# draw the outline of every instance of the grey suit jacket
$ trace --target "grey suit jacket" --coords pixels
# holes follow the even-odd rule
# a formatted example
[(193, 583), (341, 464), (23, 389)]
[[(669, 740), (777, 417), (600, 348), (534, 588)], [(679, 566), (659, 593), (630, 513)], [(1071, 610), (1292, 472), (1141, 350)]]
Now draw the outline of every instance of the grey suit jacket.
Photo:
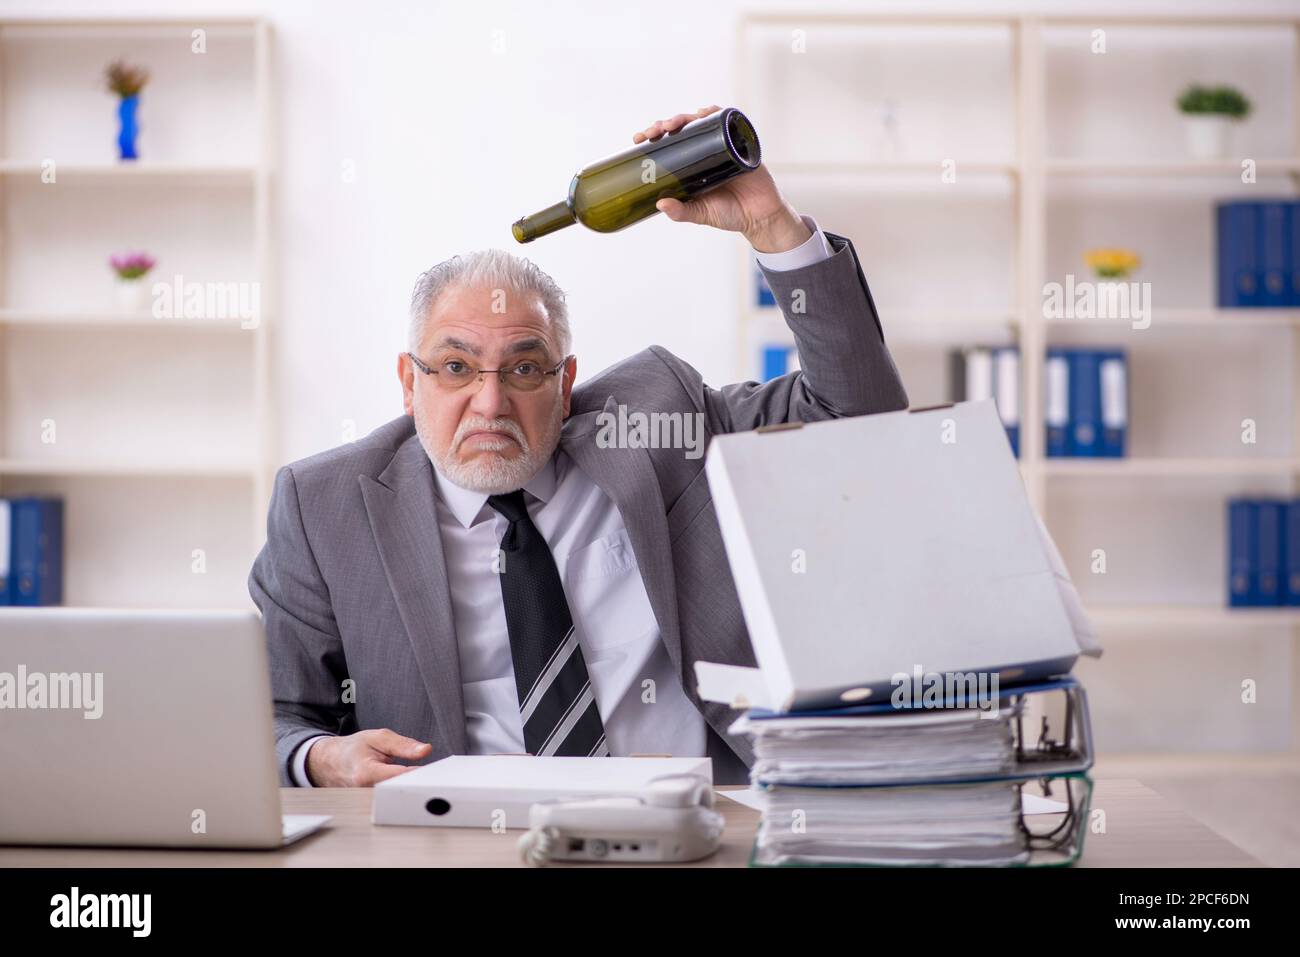
[[(277, 472), (265, 543), (248, 577), (250, 593), (263, 614), (271, 665), (278, 763), (286, 786), (293, 752), (307, 737), (386, 727), (434, 746), (426, 762), (467, 751), (458, 650), (435, 510), (432, 466), (415, 434), (413, 420), (404, 414), (362, 439), (285, 466)], [(660, 346), (651, 346), (575, 387), (560, 446), (613, 500), (623, 518), (666, 649), (687, 694), (709, 724), (709, 749), (718, 783), (741, 781), (753, 756), (749, 743), (726, 732), (736, 712), (698, 698), (693, 665), (699, 660), (745, 665), (755, 663), (703, 468), (704, 457), (687, 458), (683, 449), (601, 448), (595, 440), (601, 411), (702, 413), (708, 437), (793, 420), (811, 421), (907, 408), (907, 396), (888, 350), (865, 278), (850, 241), (827, 232), (834, 255), (809, 267), (764, 273), (796, 339), (802, 369), (763, 384), (744, 382), (711, 389), (692, 366)]]

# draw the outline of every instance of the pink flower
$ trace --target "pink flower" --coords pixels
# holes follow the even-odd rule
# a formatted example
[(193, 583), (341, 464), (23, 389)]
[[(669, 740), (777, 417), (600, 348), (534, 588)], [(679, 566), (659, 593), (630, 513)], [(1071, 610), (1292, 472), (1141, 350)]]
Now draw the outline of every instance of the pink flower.
[(144, 252), (136, 252), (134, 253), (117, 254), (110, 257), (109, 263), (121, 279), (140, 279), (156, 265), (156, 259)]

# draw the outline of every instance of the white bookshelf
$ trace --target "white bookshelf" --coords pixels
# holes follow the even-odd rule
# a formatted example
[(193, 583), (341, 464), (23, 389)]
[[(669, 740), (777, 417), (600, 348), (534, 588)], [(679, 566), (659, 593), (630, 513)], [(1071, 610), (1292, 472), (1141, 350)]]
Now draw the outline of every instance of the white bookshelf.
[[(245, 578), (263, 536), (273, 470), (269, 372), (270, 325), (273, 309), (271, 191), (273, 175), (271, 36), (267, 22), (253, 18), (197, 16), (188, 18), (0, 19), (0, 495), (51, 494), (65, 499), (65, 605), (104, 607), (250, 607)], [(248, 320), (234, 312), (191, 318), (122, 311), (107, 261), (112, 254), (141, 248), (159, 260), (145, 283), (257, 284), (257, 316)], [(103, 87), (103, 68), (117, 57), (151, 70), (139, 107), (139, 160), (118, 161), (116, 98)], [(196, 29), (207, 49), (195, 50)]]
[[(144, 180), (165, 180), (174, 179), (194, 181), (231, 180), (252, 183), (257, 173), (257, 165), (183, 162), (149, 162), (133, 161), (125, 163), (119, 161), (112, 163), (70, 163), (58, 165), (58, 176), (81, 180), (107, 180), (119, 183)], [(42, 164), (37, 162), (6, 160), (0, 163), (0, 176), (23, 178), (39, 178), (43, 170)]]
[[(1031, 500), (1051, 529), (1107, 650), (1101, 661), (1082, 661), (1078, 672), (1088, 686), (1103, 753), (1257, 753), (1300, 759), (1300, 609), (1227, 609), (1225, 503), (1232, 494), (1300, 495), (1300, 309), (1226, 310), (1214, 307), (1214, 199), (1295, 193), (1300, 182), (1300, 18), (808, 13), (794, 10), (748, 14), (739, 20), (737, 100), (756, 122), (769, 168), (798, 210), (853, 238), (914, 407), (947, 401), (947, 352), (958, 345), (1019, 343), (1021, 351), (1021, 470)], [(1042, 364), (1048, 345), (1117, 344), (1130, 355), (1129, 457), (1117, 460), (1048, 459), (1044, 452)], [(1154, 305), (1149, 329), (1114, 320), (1047, 319), (1041, 308), (1044, 283), (1089, 278), (1081, 253), (1094, 246), (1126, 246), (1144, 256), (1135, 280), (1152, 282)], [(1235, 153), (1255, 161), (1256, 185), (1241, 184), (1241, 160), (1188, 160), (1174, 97), (1189, 82), (1227, 82), (1243, 88), (1254, 104), (1253, 118), (1236, 132)], [(762, 344), (794, 343), (776, 309), (757, 307), (752, 256), (739, 254), (738, 372), (755, 378)], [(1257, 705), (1241, 705), (1239, 682), (1250, 677), (1263, 689)], [(1259, 423), (1258, 444), (1242, 446), (1239, 425), (1248, 416)], [(1106, 53), (1091, 52), (1092, 30), (1106, 30)], [(1106, 574), (1091, 571), (1095, 548), (1107, 551)], [(882, 119), (890, 111), (899, 136), (889, 137)], [(943, 169), (956, 169), (956, 182), (942, 182)]]
[[(102, 311), (79, 311), (73, 312), (43, 311), (39, 309), (0, 309), (0, 324), (11, 326), (59, 327), (71, 330), (80, 328), (99, 329), (121, 329), (128, 328), (167, 329), (171, 328), (237, 332), (242, 331), (243, 322), (236, 317), (190, 318), (175, 317), (157, 318), (146, 313), (138, 315), (125, 315), (120, 312)], [(266, 321), (264, 312), (260, 320)]]
[[(1230, 181), (1237, 180), (1241, 172), (1240, 164), (1233, 160), (1199, 161), (1179, 161), (1153, 160), (1143, 161), (1072, 159), (1048, 159), (1043, 164), (1047, 173), (1055, 175), (1132, 177), (1205, 177)], [(1256, 159), (1256, 171), (1260, 176), (1289, 175), (1300, 173), (1300, 161), (1289, 159), (1266, 159)]]
[(1120, 459), (1090, 459), (1054, 458), (1045, 460), (1040, 466), (1045, 476), (1052, 477), (1076, 477), (1121, 479), (1144, 477), (1189, 478), (1201, 476), (1288, 476), (1300, 470), (1300, 461), (1288, 458), (1190, 458), (1160, 457), (1140, 458), (1128, 457)]

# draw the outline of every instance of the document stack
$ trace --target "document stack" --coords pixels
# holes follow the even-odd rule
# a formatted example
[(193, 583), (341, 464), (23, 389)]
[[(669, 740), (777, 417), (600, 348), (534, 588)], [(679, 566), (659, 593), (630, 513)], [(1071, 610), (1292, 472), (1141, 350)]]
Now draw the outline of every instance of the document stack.
[[(757, 667), (701, 660), (694, 663), (699, 697), (747, 712), (731, 730), (752, 736), (757, 756), (752, 778), (770, 797), (753, 856), (754, 864), (1012, 865), (1073, 862), (1080, 852), (1090, 793), (1091, 739), (1084, 691), (1069, 675), (1079, 657), (1102, 653), (1058, 550), (1031, 508), (996, 403), (985, 400), (715, 436), (705, 460), (709, 486)], [(1025, 814), (1021, 806), (1029, 783), (1048, 779), (1055, 814)]]
[[(889, 704), (785, 714), (753, 710), (730, 729), (753, 738), (756, 758), (751, 779), (768, 797), (751, 861), (756, 865), (1005, 866), (1072, 863), (1081, 851), (1091, 783), (1084, 772), (1091, 764), (1091, 738), (1084, 691), (1072, 678), (1009, 690), (984, 708), (959, 700), (937, 709), (897, 708)], [(1046, 726), (1037, 744), (1026, 748), (1022, 736), (1027, 712), (1046, 706), (1038, 697), (1065, 699), (1065, 741), (1049, 741)], [(1039, 779), (1051, 781), (1062, 809), (1050, 814), (1027, 815), (1021, 788)]]

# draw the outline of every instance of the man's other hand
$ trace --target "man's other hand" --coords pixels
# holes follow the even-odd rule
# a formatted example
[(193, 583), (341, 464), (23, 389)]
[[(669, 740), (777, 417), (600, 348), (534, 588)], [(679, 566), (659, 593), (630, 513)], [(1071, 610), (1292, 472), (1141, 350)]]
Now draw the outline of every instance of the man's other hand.
[(359, 731), (350, 735), (321, 738), (312, 745), (307, 755), (306, 768), (309, 779), (315, 787), (372, 787), (379, 782), (407, 772), (414, 768), (392, 763), (393, 759), (417, 760), (430, 754), (431, 745), (405, 737), (389, 729)]
[[(685, 203), (672, 198), (661, 199), (656, 207), (672, 221), (693, 223), (742, 233), (757, 251), (766, 253), (786, 251), (797, 247), (811, 237), (811, 232), (791, 205), (782, 196), (766, 167), (760, 164), (755, 170), (736, 176), (720, 186)], [(690, 122), (718, 111), (720, 107), (712, 104), (691, 114), (683, 113), (658, 121), (633, 135), (633, 143), (653, 141), (677, 131)]]

